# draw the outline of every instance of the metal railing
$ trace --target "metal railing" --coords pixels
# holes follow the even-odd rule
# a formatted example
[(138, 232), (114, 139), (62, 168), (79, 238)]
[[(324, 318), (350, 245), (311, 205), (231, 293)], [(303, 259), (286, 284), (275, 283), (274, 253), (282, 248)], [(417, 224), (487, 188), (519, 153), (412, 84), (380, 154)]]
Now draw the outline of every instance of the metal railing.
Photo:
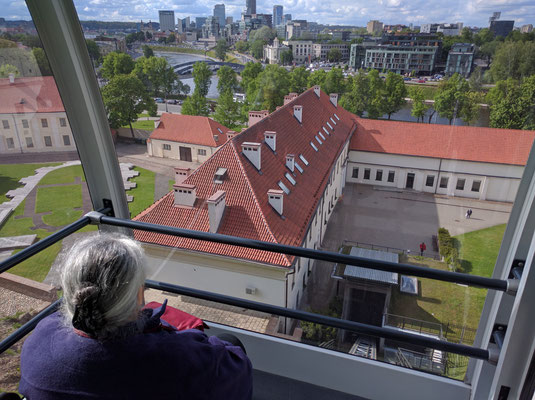
[[(207, 241), (222, 243), (320, 260), (361, 266), (380, 270), (404, 273), (417, 276), (487, 288), (495, 290), (506, 291), (508, 287), (508, 281), (445, 271), (435, 270), (409, 265), (384, 262), (329, 252), (290, 246), (231, 236), (183, 229), (111, 217), (98, 212), (90, 212), (80, 219), (57, 232), (0, 263), (0, 274), (27, 258), (91, 223), (129, 228)], [(243, 299), (151, 280), (146, 280), (146, 287), (258, 311), (315, 323), (359, 333), (426, 347), (495, 362), (495, 354), (486, 349), (443, 341), (401, 331), (312, 313)], [(0, 354), (31, 331), (40, 320), (56, 310), (60, 300), (58, 300), (0, 343)]]

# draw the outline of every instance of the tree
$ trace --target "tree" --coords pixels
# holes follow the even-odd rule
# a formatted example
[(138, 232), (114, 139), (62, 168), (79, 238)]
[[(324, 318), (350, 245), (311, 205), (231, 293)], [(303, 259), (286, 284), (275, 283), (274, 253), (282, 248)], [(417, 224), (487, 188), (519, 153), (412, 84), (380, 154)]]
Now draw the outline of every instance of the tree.
[(262, 27), (255, 31), (251, 32), (249, 39), (250, 40), (254, 41), (259, 40), (263, 42), (263, 44), (266, 44), (272, 41), (276, 36), (276, 31), (272, 29), (267, 26), (262, 26)]
[(511, 78), (505, 81), (501, 81), (497, 82), (496, 86), (490, 90), (487, 96), (487, 101), (490, 105), (490, 126), (496, 128), (519, 129), (535, 129), (535, 75), (525, 79), (522, 83)]
[(249, 48), (249, 46), (247, 42), (243, 41), (239, 41), (235, 43), (235, 45), (236, 51), (240, 53), (245, 53)]
[(147, 58), (152, 57), (154, 56), (154, 52), (151, 47), (147, 46), (149, 45), (144, 45), (142, 46), (144, 57)]
[(289, 74), (286, 69), (277, 65), (269, 65), (257, 76), (258, 86), (258, 101), (260, 102), (263, 109), (267, 109), (271, 112), (275, 110), (276, 107), (283, 104), (284, 96), (288, 94), (289, 82)]
[(149, 91), (153, 92), (155, 96), (159, 96), (163, 92), (166, 98), (173, 89), (174, 82), (177, 80), (177, 76), (172, 67), (168, 63), (166, 59), (162, 57), (154, 57), (142, 57), (138, 58), (135, 63), (134, 72), (139, 79), (144, 83)]
[(311, 86), (319, 85), (325, 92), (325, 82), (327, 77), (327, 73), (322, 69), (318, 69), (310, 74), (308, 81), (308, 87), (313, 87)]
[(205, 62), (196, 62), (193, 66), (193, 78), (195, 86), (194, 93), (196, 93), (200, 96), (205, 98), (207, 96), (210, 84), (212, 73), (208, 66)]
[(472, 31), (468, 27), (464, 27), (461, 32), (461, 39), (463, 43), (472, 43), (473, 41), (474, 40)]
[(90, 57), (95, 65), (99, 64), (101, 60), (101, 55), (100, 50), (98, 46), (94, 40), (86, 39), (86, 44), (88, 51)]
[(249, 88), (249, 85), (256, 80), (257, 76), (262, 72), (262, 67), (261, 63), (247, 62), (243, 70), (240, 75), (242, 79), (241, 81), (241, 85), (246, 94)]
[(17, 43), (10, 40), (2, 39), (0, 39), (0, 49), (9, 48), (18, 48)]
[(474, 37), (474, 42), (477, 46), (481, 46), (485, 43), (490, 42), (494, 40), (494, 33), (487, 28), (482, 28)]
[(469, 88), (468, 82), (461, 76), (457, 72), (454, 75), (440, 84), (434, 99), (435, 101), (435, 109), (441, 117), (449, 119), (449, 124), (451, 125), (453, 120), (458, 116), (459, 112), (465, 105), (468, 100), (467, 95)]
[(520, 79), (524, 76), (528, 76), (535, 72), (535, 66), (528, 67), (528, 68), (521, 71), (521, 66), (523, 63), (525, 58), (529, 58), (528, 53), (535, 51), (535, 44), (530, 42), (529, 43), (515, 42), (504, 42), (499, 45), (493, 59), (490, 70), (491, 75), (494, 81), (504, 80), (509, 78)]
[(384, 95), (384, 83), (380, 76), (378, 70), (372, 70), (368, 73), (369, 85), (369, 96), (367, 108), (368, 118), (377, 118), (381, 117), (384, 113), (384, 105), (383, 101)]
[(0, 65), (0, 78), (5, 78), (9, 77), (10, 74), (12, 74), (16, 77), (20, 75), (18, 68), (10, 64), (2, 64), (4, 65)]
[(329, 62), (338, 62), (341, 60), (342, 56), (340, 49), (336, 48), (331, 48), (328, 53), (327, 56)]
[(219, 69), (217, 73), (218, 79), (218, 83), (217, 88), (220, 95), (228, 91), (232, 94), (236, 90), (238, 86), (237, 75), (235, 71), (231, 67), (227, 66), (224, 66)]
[(388, 119), (390, 119), (392, 114), (398, 112), (402, 108), (405, 103), (405, 97), (407, 97), (407, 90), (402, 76), (389, 71), (385, 80), (384, 111), (388, 116)]
[(425, 115), (429, 107), (424, 103), (425, 98), (423, 90), (421, 87), (411, 87), (409, 95), (412, 100), (412, 104), (411, 115), (417, 118), (417, 123), (421, 119), (422, 123)]
[(290, 84), (289, 91), (294, 92), (299, 94), (307, 90), (308, 86), (308, 79), (311, 73), (303, 67), (298, 67), (293, 69), (290, 73)]
[(262, 59), (263, 57), (263, 47), (265, 43), (261, 40), (255, 40), (251, 43), (250, 48), (251, 54), (254, 58), (258, 59)]
[(240, 119), (239, 104), (233, 100), (233, 95), (231, 91), (227, 90), (220, 96), (218, 100), (218, 104), (215, 111), (214, 118), (216, 121), (229, 128), (234, 129), (237, 125), (237, 123)]
[(158, 43), (165, 44), (167, 41), (165, 37), (163, 36), (158, 38)]
[(226, 57), (226, 53), (228, 50), (228, 46), (226, 40), (222, 38), (218, 40), (215, 48), (215, 52), (216, 56), (219, 60), (224, 61)]
[(480, 93), (469, 91), (464, 97), (463, 101), (459, 110), (459, 115), (463, 121), (470, 125), (474, 123), (478, 119), (480, 111), (480, 105), (482, 97)]
[(45, 53), (43, 49), (39, 47), (35, 47), (31, 50), (34, 56), (42, 76), (47, 76), (52, 75), (52, 71)]
[(151, 40), (153, 36), (151, 32), (147, 31), (145, 31), (145, 36), (146, 40)]
[(122, 126), (129, 125), (131, 132), (133, 138), (134, 134), (132, 125), (138, 118), (138, 114), (146, 110), (151, 114), (155, 114), (157, 109), (155, 102), (149, 95), (144, 85), (136, 76), (132, 75), (118, 74), (110, 79), (109, 83), (102, 88), (102, 96), (110, 124), (111, 128), (118, 128)]
[(292, 51), (288, 49), (289, 50), (286, 50), (282, 51), (280, 56), (282, 65), (288, 65), (292, 63), (293, 61), (293, 55)]
[(125, 53), (111, 52), (105, 56), (101, 69), (101, 75), (107, 79), (111, 79), (118, 75), (125, 74), (129, 74), (133, 71), (134, 67), (134, 62), (131, 57), (131, 56)]
[(193, 115), (208, 116), (209, 112), (206, 97), (202, 96), (195, 90), (192, 96), (188, 97), (184, 102), (181, 110), (182, 114), (187, 115)]
[(176, 37), (174, 33), (172, 33), (167, 37), (166, 42), (167, 44), (168, 42), (168, 44), (176, 42)]
[(348, 91), (341, 97), (341, 105), (347, 110), (361, 117), (368, 107), (369, 93), (369, 81), (368, 77), (363, 69), (360, 69), (356, 76), (349, 80)]
[(470, 76), (469, 81), (469, 85), (471, 90), (477, 92), (481, 91), (482, 87), (483, 79), (483, 73), (481, 67), (477, 66), (474, 70)]
[(324, 84), (324, 89), (326, 93), (338, 93), (341, 97), (345, 91), (345, 79), (341, 68), (332, 68), (327, 74)]

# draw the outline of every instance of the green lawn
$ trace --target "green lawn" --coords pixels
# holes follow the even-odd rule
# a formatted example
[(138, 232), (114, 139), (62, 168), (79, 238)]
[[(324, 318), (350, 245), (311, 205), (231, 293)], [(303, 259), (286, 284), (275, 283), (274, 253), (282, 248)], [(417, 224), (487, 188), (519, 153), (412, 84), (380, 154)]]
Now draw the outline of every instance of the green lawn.
[[(44, 222), (53, 226), (62, 226), (73, 222), (82, 216), (82, 211), (77, 211), (73, 209), (82, 206), (81, 185), (73, 185), (43, 188), (38, 188), (35, 213), (51, 211), (51, 214), (42, 217)], [(43, 281), (50, 269), (61, 248), (61, 242), (58, 242), (9, 270), (9, 272), (38, 281)], [(34, 225), (32, 217), (22, 218), (15, 218), (23, 215), (26, 201), (23, 201), (0, 229), (0, 237), (37, 234), (37, 240), (41, 240), (53, 233), (42, 229), (32, 230)], [(80, 166), (72, 166), (53, 171), (45, 176), (39, 184), (70, 183), (74, 182), (74, 176), (80, 176), (83, 180), (83, 174)], [(93, 231), (98, 230), (96, 226), (91, 225), (84, 228), (80, 231)], [(14, 166), (17, 167), (26, 167), (27, 163)], [(14, 167), (13, 171), (18, 171)]]
[(417, 87), (422, 89), (424, 94), (424, 98), (429, 100), (433, 100), (436, 93), (438, 87), (436, 86), (425, 86), (422, 84), (414, 84), (406, 83), (407, 90), (410, 91), (411, 86), (412, 87)]
[(42, 167), (60, 165), (60, 163), (43, 163), (41, 164), (4, 164), (0, 165), (0, 203), (10, 200), (5, 197), (5, 195), (8, 191), (24, 186), (18, 182), (22, 178), (33, 175), (35, 174), (35, 170)]
[(39, 183), (39, 185), (43, 185), (65, 183), (75, 183), (75, 177), (80, 177), (81, 181), (85, 181), (85, 176), (82, 169), (81, 165), (75, 165), (68, 167), (60, 168), (45, 175), (45, 176)]
[(155, 173), (145, 169), (137, 167), (133, 169), (140, 172), (140, 175), (130, 180), (137, 183), (137, 187), (126, 192), (129, 195), (134, 196), (134, 201), (128, 204), (131, 215), (131, 219), (154, 203), (155, 181)]
[(173, 185), (175, 184), (175, 180), (169, 180), (169, 187), (168, 185), (169, 191), (172, 191), (173, 189)]

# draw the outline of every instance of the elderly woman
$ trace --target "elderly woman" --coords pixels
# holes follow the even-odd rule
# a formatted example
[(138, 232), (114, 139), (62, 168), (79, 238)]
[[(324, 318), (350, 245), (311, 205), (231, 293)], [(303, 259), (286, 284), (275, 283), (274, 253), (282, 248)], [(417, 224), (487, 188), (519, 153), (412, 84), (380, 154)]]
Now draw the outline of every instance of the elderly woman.
[(251, 363), (241, 348), (194, 329), (179, 332), (160, 320), (166, 306), (156, 310), (144, 309), (144, 288), (143, 251), (137, 242), (124, 236), (100, 234), (79, 242), (70, 251), (63, 262), (62, 283), (64, 298), (62, 310), (42, 320), (24, 344), (21, 357), (21, 378), (19, 391), (30, 399), (87, 399), (92, 398), (131, 399), (250, 399), (252, 395), (252, 378)]

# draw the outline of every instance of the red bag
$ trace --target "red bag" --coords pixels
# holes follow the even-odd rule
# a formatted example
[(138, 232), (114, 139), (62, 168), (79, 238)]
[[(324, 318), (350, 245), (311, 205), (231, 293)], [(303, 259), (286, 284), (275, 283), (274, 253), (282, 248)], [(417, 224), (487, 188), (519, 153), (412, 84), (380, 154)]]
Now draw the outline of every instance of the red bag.
[[(197, 329), (204, 331), (204, 329), (208, 327), (202, 320), (190, 314), (175, 308), (167, 305), (164, 313), (161, 317), (161, 319), (174, 327), (178, 330)], [(162, 304), (157, 302), (151, 302), (146, 304), (144, 308), (156, 309), (162, 306)]]

